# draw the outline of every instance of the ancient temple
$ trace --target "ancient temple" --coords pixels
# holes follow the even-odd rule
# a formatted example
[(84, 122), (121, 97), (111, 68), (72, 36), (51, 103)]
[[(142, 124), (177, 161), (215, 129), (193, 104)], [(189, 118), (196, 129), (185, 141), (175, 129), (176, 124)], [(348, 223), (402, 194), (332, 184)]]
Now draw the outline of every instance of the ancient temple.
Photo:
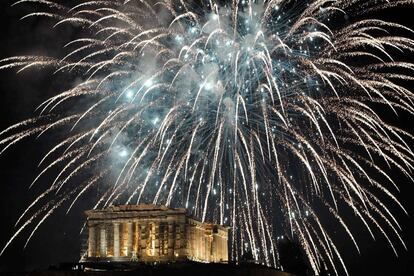
[(102, 261), (109, 262), (169, 262), (191, 260), (202, 262), (228, 262), (228, 228), (218, 225), (207, 223), (202, 223), (188, 216), (185, 209), (176, 209), (152, 205), (124, 205), (110, 207), (104, 210), (94, 210), (86, 211), (88, 232), (87, 249), (81, 260), (83, 262), (98, 262)]

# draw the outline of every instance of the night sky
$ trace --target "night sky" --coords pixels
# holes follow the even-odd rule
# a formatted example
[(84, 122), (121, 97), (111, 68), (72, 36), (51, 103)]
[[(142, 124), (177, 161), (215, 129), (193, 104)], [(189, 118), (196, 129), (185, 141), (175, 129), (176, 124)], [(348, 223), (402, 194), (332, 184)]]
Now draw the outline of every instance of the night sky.
[[(90, 207), (90, 202), (82, 201), (66, 216), (63, 209), (57, 212), (41, 226), (26, 249), (22, 248), (31, 231), (24, 231), (0, 258), (0, 271), (45, 269), (50, 265), (79, 260), (80, 237), (79, 232), (84, 221), (83, 210)], [(0, 159), (0, 212), (1, 224), (0, 246), (2, 248), (15, 231), (14, 224), (21, 213), (40, 191), (44, 189), (41, 184), (30, 190), (27, 188), (38, 172), (37, 164), (47, 145), (47, 141), (43, 139), (40, 143), (33, 143), (30, 139), (7, 151)], [(344, 258), (351, 275), (410, 275), (414, 269), (414, 220), (398, 211), (396, 213), (403, 229), (402, 235), (408, 247), (408, 252), (398, 245), (397, 249), (400, 257), (396, 258), (384, 239), (378, 235), (378, 240), (374, 243), (365, 231), (353, 230), (359, 242), (361, 255), (356, 252), (350, 240), (346, 236), (339, 237), (338, 248), (342, 250)], [(20, 16), (27, 14), (25, 6), (9, 7), (15, 0), (2, 0), (0, 4), (1, 35), (0, 52), (0, 59), (11, 56), (29, 54), (40, 54), (57, 55), (49, 49), (58, 49), (73, 36), (74, 29), (66, 28), (50, 29), (51, 21), (46, 19), (31, 19), (19, 21)], [(19, 75), (13, 70), (0, 71), (0, 130), (33, 115), (36, 107), (63, 85), (70, 85), (71, 80), (52, 81), (48, 71), (31, 70)], [(414, 28), (414, 7), (390, 10), (377, 16)], [(406, 178), (401, 177), (400, 186), (401, 192), (398, 196), (410, 215), (414, 215), (413, 183), (409, 183)], [(394, 123), (413, 133), (413, 119), (403, 114)], [(412, 55), (404, 59), (414, 59)], [(410, 83), (413, 91), (414, 83)]]

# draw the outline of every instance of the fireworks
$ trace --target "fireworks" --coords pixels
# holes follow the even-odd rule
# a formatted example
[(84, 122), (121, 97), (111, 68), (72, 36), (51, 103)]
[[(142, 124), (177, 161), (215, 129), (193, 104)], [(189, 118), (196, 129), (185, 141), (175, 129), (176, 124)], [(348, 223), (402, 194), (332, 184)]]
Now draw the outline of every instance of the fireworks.
[(55, 28), (68, 23), (78, 30), (79, 37), (67, 43), (60, 59), (34, 56), (13, 57), (0, 61), (0, 69), (18, 68), (19, 72), (33, 68), (55, 67), (55, 73), (78, 77), (80, 81), (69, 90), (58, 92), (38, 107), (38, 114), (33, 118), (15, 125), (0, 133), (1, 153), (24, 139), (62, 133), (64, 138), (56, 140), (39, 164), (40, 172), (32, 184), (48, 180), (45, 176), (50, 171), (58, 171), (49, 188), (35, 199), (18, 220), (16, 233), (4, 247), (2, 253), (23, 229), (32, 225), (33, 230), (28, 241), (43, 222), (60, 206), (70, 209), (92, 189), (100, 192), (94, 208), (101, 208), (114, 204), (152, 203), (186, 207), (195, 217), (231, 226), (232, 259), (237, 260), (247, 251), (251, 251), (255, 260), (278, 267), (277, 240), (283, 235), (296, 239), (302, 247), (314, 272), (329, 269), (337, 273), (348, 273), (331, 233), (323, 227), (327, 217), (338, 223), (358, 250), (358, 241), (348, 226), (349, 220), (358, 219), (372, 237), (375, 232), (381, 232), (397, 255), (392, 235), (405, 247), (398, 223), (391, 211), (381, 199), (387, 198), (405, 211), (394, 195), (398, 188), (389, 174), (390, 169), (398, 169), (412, 181), (414, 154), (407, 144), (414, 136), (385, 122), (374, 107), (379, 105), (394, 112), (414, 113), (413, 94), (400, 83), (413, 80), (414, 64), (391, 58), (397, 51), (414, 51), (413, 31), (399, 24), (367, 18), (368, 14), (412, 1), (322, 0), (307, 1), (272, 0), (192, 1), (176, 0), (86, 1), (68, 6), (45, 0), (22, 0), (15, 4), (36, 3), (36, 11), (24, 17), (47, 16), (55, 22)]

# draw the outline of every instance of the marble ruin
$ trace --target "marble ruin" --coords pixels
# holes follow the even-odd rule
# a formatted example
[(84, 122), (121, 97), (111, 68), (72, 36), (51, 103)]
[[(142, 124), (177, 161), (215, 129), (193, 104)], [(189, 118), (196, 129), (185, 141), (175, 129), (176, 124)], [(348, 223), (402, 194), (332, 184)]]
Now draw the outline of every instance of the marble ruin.
[(170, 262), (190, 260), (209, 263), (214, 262), (228, 262), (228, 227), (207, 223), (202, 223), (186, 215), (186, 210), (181, 208), (174, 209), (163, 206), (147, 205), (124, 205), (110, 207), (104, 210), (94, 210), (86, 211), (88, 236), (87, 243), (87, 249), (82, 258), (83, 262), (160, 262)]

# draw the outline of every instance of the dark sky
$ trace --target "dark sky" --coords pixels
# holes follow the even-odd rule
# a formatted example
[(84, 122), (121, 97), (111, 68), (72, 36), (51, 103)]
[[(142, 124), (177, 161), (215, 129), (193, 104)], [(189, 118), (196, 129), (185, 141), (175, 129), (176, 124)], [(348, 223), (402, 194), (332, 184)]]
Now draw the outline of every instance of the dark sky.
[[(45, 223), (34, 236), (27, 248), (23, 249), (26, 238), (30, 235), (30, 231), (24, 232), (0, 258), (0, 271), (11, 270), (28, 270), (45, 268), (49, 265), (78, 260), (80, 240), (79, 231), (83, 222), (82, 210), (90, 205), (85, 201), (67, 215), (61, 210)], [(15, 231), (14, 224), (21, 213), (43, 187), (39, 187), (29, 190), (28, 187), (38, 171), (36, 167), (45, 144), (28, 142), (20, 144), (0, 157), (0, 234), (0, 248), (4, 245)], [(410, 275), (414, 265), (414, 220), (398, 213), (403, 230), (402, 235), (410, 251), (405, 251), (401, 246), (397, 246), (400, 257), (396, 258), (383, 238), (378, 237), (378, 242), (372, 242), (366, 232), (354, 230), (361, 247), (361, 256), (354, 250), (350, 240), (345, 236), (338, 243), (340, 248), (344, 249), (344, 256), (349, 268), (351, 275)], [(50, 29), (51, 21), (34, 19), (19, 21), (19, 18), (27, 12), (24, 7), (9, 7), (14, 1), (2, 0), (0, 4), (1, 35), (0, 58), (23, 54), (43, 54), (56, 55), (49, 49), (59, 49), (73, 34), (71, 29)], [(52, 81), (47, 73), (35, 70), (17, 76), (14, 70), (0, 71), (0, 130), (33, 115), (35, 107), (54, 93), (64, 80)], [(414, 8), (392, 10), (379, 16), (414, 28)], [(400, 183), (401, 192), (399, 198), (410, 214), (414, 214), (414, 205), (412, 184), (402, 177)], [(397, 124), (412, 132), (412, 118), (402, 114)]]

